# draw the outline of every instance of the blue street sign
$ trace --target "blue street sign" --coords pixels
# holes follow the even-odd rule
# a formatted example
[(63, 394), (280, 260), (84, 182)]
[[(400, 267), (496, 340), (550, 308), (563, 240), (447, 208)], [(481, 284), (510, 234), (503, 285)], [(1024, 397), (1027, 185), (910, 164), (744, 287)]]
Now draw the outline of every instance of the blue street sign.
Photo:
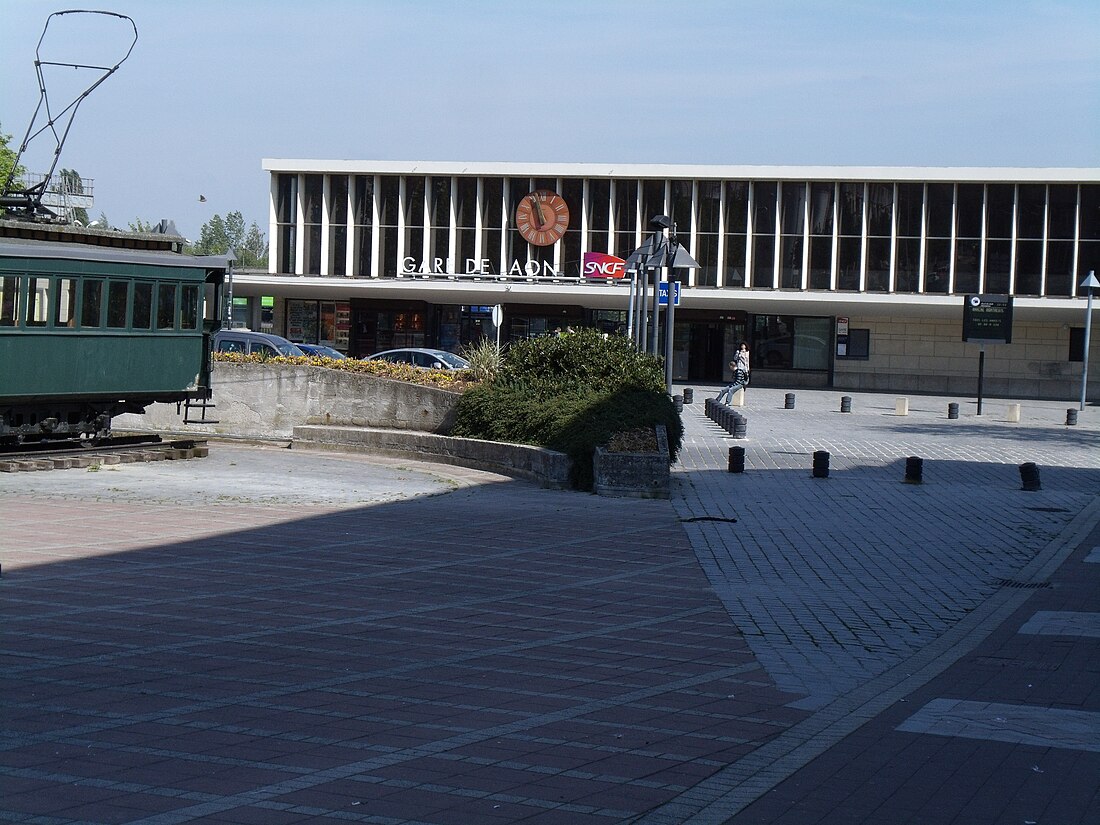
[[(668, 296), (669, 282), (658, 282), (658, 306), (668, 306)], [(673, 296), (674, 294), (674, 306), (679, 306), (681, 294), (681, 282), (673, 282), (674, 286)]]

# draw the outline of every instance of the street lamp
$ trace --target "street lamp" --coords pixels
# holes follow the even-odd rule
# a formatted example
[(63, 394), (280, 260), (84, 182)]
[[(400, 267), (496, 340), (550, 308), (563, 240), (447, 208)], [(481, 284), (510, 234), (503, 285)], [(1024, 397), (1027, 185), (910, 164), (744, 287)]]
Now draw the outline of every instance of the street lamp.
[[(639, 267), (643, 279), (649, 269), (653, 271), (652, 327), (650, 331), (650, 342), (646, 345), (644, 332), (640, 337), (644, 351), (658, 355), (660, 270), (667, 267), (669, 271), (665, 328), (664, 356), (665, 360), (666, 388), (670, 395), (672, 391), (672, 370), (674, 331), (674, 313), (676, 288), (675, 269), (700, 268), (700, 264), (692, 258), (677, 240), (676, 225), (668, 215), (657, 215), (651, 219), (649, 225), (654, 231), (653, 235), (627, 257), (627, 267)], [(641, 308), (644, 313), (644, 297)]]
[(1088, 276), (1080, 283), (1080, 287), (1087, 289), (1087, 299), (1086, 316), (1084, 337), (1082, 379), (1080, 403), (1080, 409), (1084, 410), (1086, 402), (1088, 367), (1093, 296), (1092, 290), (1100, 286), (1100, 281), (1096, 279), (1095, 271), (1090, 271)]

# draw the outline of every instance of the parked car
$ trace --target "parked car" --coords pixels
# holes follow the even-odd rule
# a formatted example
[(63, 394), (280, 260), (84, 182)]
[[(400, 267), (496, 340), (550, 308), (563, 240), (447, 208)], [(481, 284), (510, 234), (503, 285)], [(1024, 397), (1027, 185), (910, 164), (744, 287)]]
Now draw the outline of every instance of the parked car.
[(394, 363), (403, 363), (426, 369), (449, 370), (461, 370), (470, 368), (470, 363), (465, 359), (457, 355), (443, 350), (427, 348), (404, 348), (384, 351), (368, 356), (365, 360), (382, 360)]
[(333, 359), (345, 359), (347, 356), (343, 353), (331, 347), (314, 344), (296, 343), (295, 345), (300, 349), (308, 356), (312, 356), (325, 357)]
[(242, 329), (224, 329), (216, 332), (214, 339), (214, 350), (218, 352), (236, 352), (244, 354), (255, 354), (264, 357), (286, 356), (291, 357), (300, 357), (306, 354), (288, 339), (276, 335)]

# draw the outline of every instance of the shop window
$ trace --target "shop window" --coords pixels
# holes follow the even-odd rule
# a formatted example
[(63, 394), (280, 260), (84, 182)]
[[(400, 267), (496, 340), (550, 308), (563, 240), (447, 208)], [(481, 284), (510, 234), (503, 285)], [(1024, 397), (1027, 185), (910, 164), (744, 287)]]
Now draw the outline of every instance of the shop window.
[(754, 317), (751, 351), (753, 366), (771, 369), (797, 369), (826, 370), (829, 364), (832, 320), (828, 318), (759, 315)]

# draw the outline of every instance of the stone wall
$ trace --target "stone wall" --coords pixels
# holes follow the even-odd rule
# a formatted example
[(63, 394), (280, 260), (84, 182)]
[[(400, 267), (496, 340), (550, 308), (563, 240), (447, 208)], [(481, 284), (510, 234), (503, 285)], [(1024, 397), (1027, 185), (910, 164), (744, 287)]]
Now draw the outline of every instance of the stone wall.
[[(850, 327), (870, 330), (870, 358), (866, 360), (836, 360), (833, 387), (861, 391), (897, 391), (952, 395), (972, 394), (976, 388), (980, 345), (962, 341), (962, 308), (960, 304), (958, 321), (945, 322), (899, 317), (850, 317)], [(1011, 344), (985, 344), (984, 393), (1005, 397), (1051, 399), (1071, 399), (1080, 396), (1082, 363), (1069, 361), (1069, 331), (1060, 323), (1014, 322)], [(1090, 375), (1089, 394), (1100, 391), (1100, 369)]]

